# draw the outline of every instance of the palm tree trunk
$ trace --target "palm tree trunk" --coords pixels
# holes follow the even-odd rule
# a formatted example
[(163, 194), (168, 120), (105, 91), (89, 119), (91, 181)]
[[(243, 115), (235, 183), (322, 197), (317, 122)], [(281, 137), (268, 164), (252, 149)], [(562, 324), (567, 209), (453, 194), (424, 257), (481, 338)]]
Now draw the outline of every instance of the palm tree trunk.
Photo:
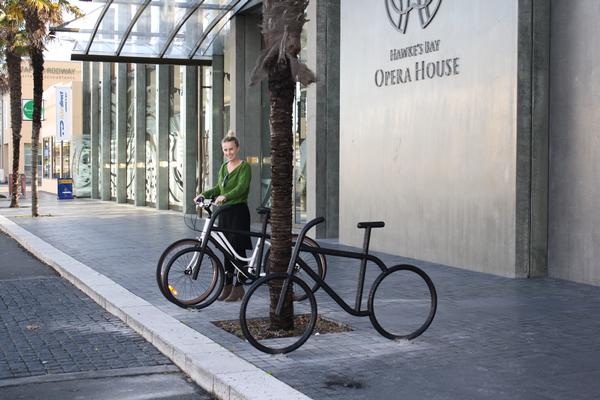
[[(307, 85), (315, 81), (314, 73), (298, 60), (298, 55), (301, 49), (301, 33), (305, 20), (305, 11), (309, 0), (263, 0), (263, 19), (262, 30), (265, 47), (251, 75), (251, 85), (267, 78), (270, 101), (270, 118), (272, 173), (271, 179), (272, 191), (271, 199), (272, 203), (271, 219), (272, 231), (270, 261), (271, 272), (285, 272), (291, 257), (292, 241), (291, 229), (292, 225), (293, 152), (292, 112), (296, 81)], [(290, 330), (294, 328), (293, 303), (293, 294), (290, 289), (284, 302), (284, 307), (280, 317), (275, 314), (282, 283), (272, 280), (270, 290), (270, 321), (271, 329), (279, 329)]]
[(34, 103), (32, 121), (32, 157), (31, 161), (32, 165), (32, 181), (31, 188), (32, 208), (31, 210), (33, 218), (39, 216), (38, 197), (38, 190), (37, 186), (38, 172), (37, 167), (38, 163), (39, 141), (41, 126), (42, 98), (43, 94), (43, 82), (44, 60), (42, 49), (32, 47), (30, 50), (31, 63), (33, 72), (33, 101)]
[(5, 52), (7, 67), (9, 86), (11, 123), (13, 152), (12, 179), (10, 183), (12, 187), (12, 193), (10, 207), (15, 208), (19, 207), (18, 197), (19, 183), (19, 165), (20, 155), (21, 133), (22, 120), (21, 113), (21, 100), (22, 96), (21, 89), (21, 57), (13, 52), (9, 47)]
[[(269, 72), (268, 84), (270, 101), (271, 152), (272, 162), (272, 211), (271, 215), (272, 231), (270, 262), (272, 272), (285, 272), (291, 256), (292, 240), (292, 198), (293, 176), (293, 151), (292, 112), (295, 84), (290, 73), (289, 64), (280, 64)], [(280, 317), (275, 314), (275, 309), (281, 288), (271, 286), (270, 291), (271, 302), (270, 311), (271, 329), (281, 329), (290, 330), (294, 328), (293, 313), (292, 291), (289, 291), (284, 302), (284, 308)]]

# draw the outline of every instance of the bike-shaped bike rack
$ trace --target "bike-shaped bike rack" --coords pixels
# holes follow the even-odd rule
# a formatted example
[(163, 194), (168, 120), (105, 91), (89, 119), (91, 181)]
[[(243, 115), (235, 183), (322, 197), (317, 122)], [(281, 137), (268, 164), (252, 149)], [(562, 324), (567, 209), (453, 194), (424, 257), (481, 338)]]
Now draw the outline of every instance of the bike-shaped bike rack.
[[(301, 231), (294, 246), (287, 273), (272, 273), (254, 282), (243, 298), (240, 311), (240, 325), (247, 340), (257, 349), (269, 354), (287, 353), (299, 348), (311, 335), (317, 321), (317, 303), (313, 292), (305, 280), (297, 275), (297, 271), (301, 270), (313, 280), (345, 311), (354, 316), (361, 317), (368, 316), (376, 330), (385, 337), (391, 339), (413, 339), (422, 334), (430, 325), (435, 315), (437, 307), (437, 294), (433, 283), (428, 275), (418, 267), (406, 264), (397, 265), (388, 268), (381, 259), (368, 253), (372, 228), (384, 227), (384, 222), (358, 222), (358, 228), (365, 229), (364, 242), (362, 252), (356, 252), (320, 247), (309, 247), (302, 244), (303, 239), (311, 228), (325, 220), (322, 216), (308, 222)], [(323, 256), (332, 256), (360, 260), (360, 267), (354, 307), (347, 303), (299, 257), (300, 252)], [(284, 311), (293, 313), (294, 323), (294, 336), (280, 338), (284, 332), (279, 326), (268, 329), (264, 328), (266, 321), (274, 321), (279, 324)], [(381, 271), (370, 288), (366, 310), (361, 308), (367, 263), (375, 264)], [(277, 305), (273, 310), (271, 300)]]
[[(195, 224), (188, 224), (189, 228), (200, 231), (199, 239), (182, 239), (171, 244), (160, 257), (156, 272), (157, 282), (162, 293), (168, 300), (181, 307), (200, 309), (212, 304), (221, 293), (225, 280), (225, 271), (222, 263), (216, 254), (220, 253), (235, 266), (234, 274), (240, 282), (248, 284), (268, 274), (269, 238), (267, 231), (271, 209), (262, 207), (256, 211), (264, 217), (260, 232), (231, 230), (218, 227), (216, 222), (220, 214), (227, 210), (230, 206), (223, 206), (212, 209), (217, 205), (209, 200), (199, 204), (199, 208), (205, 210), (210, 217), (203, 222), (201, 230)], [(226, 237), (227, 233), (245, 235), (258, 238), (250, 257), (243, 257), (238, 254)], [(326, 274), (326, 262), (324, 257), (311, 253), (302, 253), (301, 258), (304, 266), (314, 270), (322, 280)], [(305, 236), (303, 240), (306, 247), (318, 247), (317, 241)], [(316, 282), (311, 289), (315, 291), (320, 287)], [(200, 217), (196, 214), (194, 218), (199, 221)]]

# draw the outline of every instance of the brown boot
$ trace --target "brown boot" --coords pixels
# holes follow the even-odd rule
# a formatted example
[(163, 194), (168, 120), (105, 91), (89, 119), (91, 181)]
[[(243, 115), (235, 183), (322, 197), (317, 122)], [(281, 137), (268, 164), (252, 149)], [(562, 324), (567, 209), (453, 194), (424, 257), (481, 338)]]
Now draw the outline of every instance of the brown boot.
[(223, 301), (227, 299), (230, 295), (231, 294), (233, 285), (231, 284), (226, 284), (223, 288), (221, 293), (217, 300), (218, 301)]
[(238, 301), (242, 299), (245, 293), (244, 287), (240, 285), (238, 286), (233, 286), (233, 287), (230, 294), (229, 295), (225, 300), (227, 302), (233, 302)]

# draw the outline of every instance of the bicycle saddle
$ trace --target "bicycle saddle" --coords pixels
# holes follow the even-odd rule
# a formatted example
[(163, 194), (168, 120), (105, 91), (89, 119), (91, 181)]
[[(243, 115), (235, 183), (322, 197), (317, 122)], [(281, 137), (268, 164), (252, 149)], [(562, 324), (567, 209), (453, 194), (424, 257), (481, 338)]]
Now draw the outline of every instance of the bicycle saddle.
[(271, 210), (271, 208), (267, 207), (258, 207), (257, 209), (257, 213), (260, 215), (266, 214), (270, 214)]
[(357, 228), (361, 229), (364, 228), (380, 228), (385, 226), (385, 222), (381, 221), (374, 221), (370, 222), (360, 222), (357, 224)]

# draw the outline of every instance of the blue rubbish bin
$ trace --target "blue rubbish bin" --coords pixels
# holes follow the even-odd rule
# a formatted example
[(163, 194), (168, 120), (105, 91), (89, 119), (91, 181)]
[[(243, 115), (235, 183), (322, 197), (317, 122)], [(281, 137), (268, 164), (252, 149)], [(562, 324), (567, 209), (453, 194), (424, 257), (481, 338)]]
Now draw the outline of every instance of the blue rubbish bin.
[(73, 179), (69, 178), (65, 178), (63, 179), (58, 179), (57, 181), (58, 189), (57, 187), (58, 198), (59, 200), (72, 199), (73, 199)]

